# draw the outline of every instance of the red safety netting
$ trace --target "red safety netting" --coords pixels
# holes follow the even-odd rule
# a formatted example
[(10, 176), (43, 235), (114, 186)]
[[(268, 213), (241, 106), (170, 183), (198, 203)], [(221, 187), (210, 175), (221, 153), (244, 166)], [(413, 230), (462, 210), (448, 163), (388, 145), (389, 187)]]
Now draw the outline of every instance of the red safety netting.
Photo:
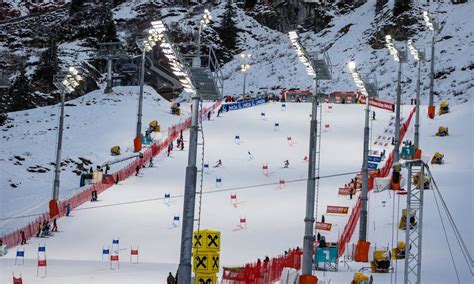
[[(179, 124), (171, 126), (168, 130), (168, 137), (160, 143), (155, 143), (148, 149), (143, 152), (143, 158), (138, 158), (134, 160), (129, 164), (120, 170), (106, 177), (101, 181), (94, 184), (77, 194), (68, 199), (59, 202), (59, 214), (56, 218), (62, 217), (66, 215), (66, 204), (70, 204), (71, 210), (83, 204), (91, 199), (92, 191), (96, 190), (98, 194), (99, 194), (111, 187), (118, 181), (123, 181), (135, 173), (137, 166), (141, 168), (145, 164), (153, 157), (159, 154), (162, 150), (167, 149), (168, 145), (178, 137), (181, 131), (188, 129), (191, 125), (191, 117)], [(21, 242), (21, 236), (20, 232), (24, 231), (26, 240), (36, 235), (38, 231), (38, 224), (50, 219), (49, 213), (44, 213), (31, 222), (27, 225), (19, 229), (4, 236), (0, 237), (5, 245), (8, 247), (13, 247), (19, 245)], [(200, 117), (206, 116), (208, 112), (215, 110), (222, 102), (218, 101), (207, 107), (203, 107), (199, 113)]]
[[(339, 242), (339, 256), (343, 255), (345, 251), (346, 245), (351, 239), (355, 229), (359, 220), (361, 207), (361, 199), (359, 198), (355, 206), (352, 211), (348, 221), (344, 228), (343, 232), (340, 237)], [(369, 190), (372, 190), (374, 186), (374, 181), (376, 177), (386, 177), (388, 176), (393, 165), (394, 151), (392, 151), (388, 157), (383, 168), (376, 174), (369, 176)], [(406, 122), (401, 126), (400, 131), (400, 141), (402, 141), (404, 136), (406, 133), (416, 109), (414, 108), (411, 112)]]
[(281, 273), (285, 267), (292, 268), (299, 270), (301, 267), (301, 262), (302, 250), (296, 250), (290, 250), (287, 255), (276, 257), (267, 262), (261, 262), (249, 263), (242, 267), (236, 267), (232, 268), (226, 267), (223, 268), (223, 275), (221, 283), (228, 284), (240, 283), (251, 284), (263, 284), (272, 283), (280, 279)]

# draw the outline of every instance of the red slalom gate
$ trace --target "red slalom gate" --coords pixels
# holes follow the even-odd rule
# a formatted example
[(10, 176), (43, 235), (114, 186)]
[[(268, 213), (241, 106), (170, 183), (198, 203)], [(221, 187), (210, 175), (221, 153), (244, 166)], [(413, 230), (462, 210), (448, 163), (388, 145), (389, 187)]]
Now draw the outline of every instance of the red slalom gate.
[[(353, 234), (359, 220), (361, 207), (361, 199), (359, 198), (355, 206), (352, 211), (348, 221), (340, 237), (339, 242), (339, 256), (343, 255), (345, 251), (346, 244), (351, 240)], [(369, 175), (369, 190), (372, 190), (374, 186), (374, 181), (375, 177), (386, 177), (388, 176), (393, 165), (394, 151), (392, 151), (386, 161), (384, 166), (377, 175)], [(414, 108), (411, 112), (406, 122), (401, 126), (400, 131), (400, 141), (402, 141), (409, 127), (411, 121), (416, 109)]]
[(232, 268), (226, 267), (223, 268), (223, 275), (221, 283), (228, 284), (240, 283), (251, 284), (268, 284), (277, 281), (280, 277), (282, 272), (285, 267), (292, 268), (299, 270), (301, 267), (301, 262), (302, 250), (290, 250), (287, 255), (276, 257), (267, 262), (261, 262), (249, 263), (242, 267), (236, 267)]
[[(110, 178), (106, 178), (105, 180), (92, 185), (79, 193), (66, 200), (59, 202), (59, 214), (54, 218), (59, 218), (66, 215), (66, 205), (69, 203), (72, 210), (90, 200), (92, 191), (96, 190), (99, 195), (101, 193), (114, 185), (113, 181), (117, 182), (122, 181), (135, 174), (135, 171), (137, 166), (141, 167), (150, 160), (150, 158), (155, 156), (168, 147), (171, 142), (178, 138), (181, 132), (187, 129), (191, 126), (191, 117), (179, 124), (171, 126), (168, 130), (168, 137), (159, 144), (155, 143), (143, 153), (143, 158), (138, 158), (134, 160), (129, 164), (120, 170), (112, 174)], [(19, 245), (21, 242), (21, 236), (20, 232), (24, 231), (26, 239), (29, 239), (37, 234), (38, 223), (51, 219), (48, 213), (43, 213), (27, 225), (15, 231), (0, 237), (5, 245), (10, 248)], [(209, 107), (205, 107), (200, 110), (199, 115), (203, 116), (217, 108), (221, 103), (221, 101), (217, 101)]]

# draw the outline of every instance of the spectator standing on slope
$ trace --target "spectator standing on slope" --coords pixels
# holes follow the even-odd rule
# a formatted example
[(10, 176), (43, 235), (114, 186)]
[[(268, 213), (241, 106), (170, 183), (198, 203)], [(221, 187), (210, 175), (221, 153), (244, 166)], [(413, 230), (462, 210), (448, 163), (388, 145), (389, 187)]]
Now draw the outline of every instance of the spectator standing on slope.
[(37, 232), (36, 236), (37, 238), (41, 236), (42, 228), (42, 224), (43, 223), (39, 222), (37, 228)]
[(153, 167), (153, 157), (151, 157), (149, 163), (149, 167)]
[(58, 230), (57, 221), (56, 217), (54, 220), (53, 218), (53, 223), (52, 232), (57, 232)]
[(66, 216), (69, 216), (71, 211), (71, 206), (69, 202), (68, 202), (65, 207), (66, 209)]
[(25, 233), (22, 229), (20, 232), (21, 240), (21, 245), (25, 245), (26, 244), (26, 240)]
[(171, 272), (169, 272), (169, 274), (167, 278), (167, 284), (175, 284), (176, 282), (176, 280), (173, 276)]

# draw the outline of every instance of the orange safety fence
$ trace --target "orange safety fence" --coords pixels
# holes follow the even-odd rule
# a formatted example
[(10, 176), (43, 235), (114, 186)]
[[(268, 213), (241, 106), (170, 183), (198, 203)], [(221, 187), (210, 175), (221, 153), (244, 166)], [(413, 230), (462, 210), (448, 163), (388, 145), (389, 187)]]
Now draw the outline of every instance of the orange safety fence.
[[(120, 170), (106, 177), (101, 181), (94, 184), (77, 194), (65, 200), (59, 202), (59, 215), (54, 218), (62, 217), (66, 215), (66, 205), (69, 204), (71, 210), (78, 207), (91, 199), (92, 191), (96, 190), (98, 194), (99, 194), (111, 187), (118, 181), (123, 181), (135, 173), (137, 166), (141, 168), (153, 157), (159, 154), (162, 150), (167, 149), (168, 145), (180, 135), (180, 132), (185, 130), (191, 126), (191, 117), (179, 124), (168, 127), (168, 137), (160, 143), (155, 143), (148, 149), (143, 152), (143, 158), (138, 158), (134, 160), (129, 164)], [(43, 213), (27, 225), (0, 238), (7, 247), (13, 247), (19, 245), (21, 242), (21, 236), (20, 232), (23, 231), (26, 239), (28, 239), (36, 235), (38, 231), (38, 224), (50, 219), (49, 213)], [(200, 117), (217, 108), (221, 103), (221, 101), (216, 101), (215, 103), (207, 107), (203, 107), (199, 113)]]
[[(340, 236), (339, 241), (339, 256), (343, 255), (345, 251), (346, 245), (351, 239), (355, 229), (359, 220), (361, 207), (361, 199), (359, 198), (355, 206), (352, 211), (348, 221), (344, 228), (343, 232)], [(373, 189), (374, 185), (374, 181), (376, 177), (386, 177), (388, 176), (393, 165), (394, 155), (394, 151), (392, 151), (388, 157), (383, 168), (379, 172), (377, 175), (370, 175), (369, 180), (368, 187), (369, 191)], [(401, 142), (408, 129), (411, 121), (416, 109), (414, 108), (411, 112), (406, 122), (401, 126), (400, 131), (400, 140)]]
[(252, 284), (266, 284), (275, 282), (279, 279), (284, 268), (293, 268), (300, 271), (301, 265), (302, 250), (298, 249), (290, 250), (287, 255), (282, 255), (271, 259), (267, 262), (261, 261), (247, 264), (242, 267), (223, 267), (223, 275), (221, 284), (235, 284), (239, 283)]

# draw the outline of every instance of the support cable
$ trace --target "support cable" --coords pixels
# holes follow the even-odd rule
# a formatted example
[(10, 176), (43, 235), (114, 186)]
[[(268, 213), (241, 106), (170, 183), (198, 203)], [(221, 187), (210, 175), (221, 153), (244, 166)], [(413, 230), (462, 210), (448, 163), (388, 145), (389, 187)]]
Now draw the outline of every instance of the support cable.
[[(397, 227), (397, 223), (399, 222), (400, 218), (400, 195), (397, 194), (397, 216), (394, 223), (396, 232), (396, 242), (395, 244), (398, 248), (399, 236), (399, 231)], [(395, 261), (395, 284), (397, 283), (398, 267), (398, 261)], [(393, 244), (391, 249), (390, 247), (390, 251), (393, 247)], [(395, 198), (395, 193), (394, 195), (394, 200)], [(407, 214), (409, 214), (408, 212)]]
[[(141, 203), (156, 201), (164, 200), (164, 197), (158, 197), (154, 198), (123, 202), (94, 206), (79, 208), (75, 208), (74, 211), (78, 211), (91, 209), (111, 207), (125, 205)], [(228, 188), (222, 189), (204, 192), (202, 194), (209, 194), (247, 189), (263, 187), (279, 185), (279, 181), (277, 182), (268, 183)], [(0, 221), (4, 221), (8, 220), (39, 216), (44, 215), (44, 213), (37, 213), (39, 214), (34, 214), (14, 216), (10, 217), (0, 218)], [(356, 171), (352, 172), (348, 172), (316, 177), (318, 179), (330, 178), (349, 175), (358, 173), (361, 171)], [(307, 178), (300, 178), (302, 179), (286, 180), (285, 183), (295, 183), (300, 182), (307, 181)], [(169, 197), (173, 199), (184, 197), (184, 194), (180, 194)]]
[(473, 266), (473, 262), (472, 257), (464, 241), (450, 212), (438, 187), (429, 168), (427, 167), (426, 167), (430, 176), (432, 182), (436, 191), (437, 192), (448, 219), (452, 228), (456, 239), (461, 249), (461, 251), (465, 260), (472, 276), (473, 274), (474, 276), (472, 268)]
[(457, 280), (457, 281), (459, 284), (461, 283), (459, 277), (456, 265), (454, 259), (451, 247), (447, 233), (444, 223), (441, 213), (438, 201), (436, 195), (436, 194), (433, 190), (433, 194), (437, 208), (440, 219), (443, 229), (446, 242), (447, 243), (451, 259), (451, 261), (453, 265)]
[[(393, 193), (392, 200), (393, 198), (392, 207), (392, 225), (391, 240), (391, 244), (392, 248), (394, 246), (394, 242), (395, 236), (394, 227), (396, 226), (395, 219), (395, 193)], [(390, 283), (393, 284), (393, 277), (394, 271), (392, 268), (391, 272)], [(391, 192), (389, 189), (389, 196), (391, 195), (390, 192)]]

